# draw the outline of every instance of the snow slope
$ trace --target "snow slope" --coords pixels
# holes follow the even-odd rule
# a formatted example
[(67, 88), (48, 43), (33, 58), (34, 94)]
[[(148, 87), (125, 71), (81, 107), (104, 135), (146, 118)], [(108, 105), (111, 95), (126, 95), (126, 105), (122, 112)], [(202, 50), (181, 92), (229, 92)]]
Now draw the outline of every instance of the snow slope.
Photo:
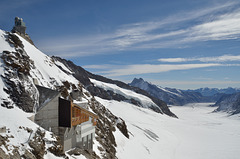
[[(24, 49), (27, 53), (31, 60), (33, 60), (36, 67), (35, 69), (31, 69), (30, 73), (32, 77), (37, 79), (39, 84), (42, 86), (50, 88), (54, 85), (62, 85), (62, 82), (67, 81), (76, 84), (78, 83), (78, 79), (77, 81), (72, 75), (67, 74), (57, 67), (53, 60), (48, 56), (43, 53), (39, 50), (33, 45), (17, 34), (14, 35), (17, 35), (22, 42), (24, 46)], [(61, 64), (58, 62), (57, 64), (62, 66), (67, 72), (71, 73), (71, 71), (66, 68), (63, 64)]]
[(157, 108), (160, 109), (151, 99), (143, 95), (137, 93), (133, 91), (129, 90), (119, 87), (116, 85), (115, 84), (111, 84), (95, 80), (96, 79), (90, 79), (91, 82), (96, 86), (104, 89), (105, 90), (109, 90), (114, 92), (115, 93), (122, 95), (128, 99), (132, 99), (131, 98), (136, 100), (140, 102), (145, 108), (148, 108), (152, 106)]
[[(34, 114), (32, 113), (26, 113), (16, 107), (12, 109), (7, 109), (3, 107), (0, 106), (0, 115), (1, 113), (0, 127), (2, 126), (6, 126), (6, 133), (0, 133), (1, 136), (9, 137), (10, 135), (8, 146), (8, 151), (2, 144), (0, 147), (4, 150), (6, 154), (10, 153), (10, 155), (15, 148), (15, 147), (19, 147), (21, 144), (22, 146), (20, 150), (20, 155), (24, 154), (26, 148), (31, 149), (31, 148), (28, 143), (28, 141), (34, 137), (34, 133), (39, 127), (39, 126), (27, 118), (32, 116)], [(45, 131), (45, 135), (44, 139), (48, 140), (49, 141), (56, 141), (56, 139), (51, 137), (51, 132)], [(26, 128), (33, 131), (33, 133), (27, 131)], [(51, 154), (46, 153), (45, 155), (46, 157), (50, 155)]]
[(171, 110), (178, 115), (179, 119), (171, 118), (165, 115), (161, 115), (150, 110), (140, 108), (128, 103), (122, 102), (104, 100), (100, 98), (96, 99), (103, 104), (115, 114), (124, 119), (130, 132), (130, 140), (125, 139), (122, 134), (118, 132), (115, 133), (117, 144), (117, 156), (121, 159), (131, 158), (146, 159), (146, 158), (157, 159), (161, 158), (166, 159), (214, 159), (212, 158), (221, 159), (238, 159), (240, 155), (239, 146), (240, 148), (240, 126), (239, 128), (240, 121), (238, 116), (231, 117), (227, 117), (227, 114), (223, 113), (210, 113), (216, 108), (206, 107), (210, 104), (192, 104), (181, 107), (171, 107)]

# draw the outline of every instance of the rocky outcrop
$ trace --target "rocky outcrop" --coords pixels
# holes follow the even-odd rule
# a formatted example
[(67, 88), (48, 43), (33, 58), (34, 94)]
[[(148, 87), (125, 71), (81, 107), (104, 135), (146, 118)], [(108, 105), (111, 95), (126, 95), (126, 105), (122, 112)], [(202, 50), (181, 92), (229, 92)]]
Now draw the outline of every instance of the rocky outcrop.
[(96, 153), (92, 151), (84, 150), (79, 148), (75, 148), (67, 152), (69, 155), (73, 155), (78, 157), (78, 156), (82, 155), (86, 157), (88, 159), (100, 159), (100, 157), (96, 155)]
[(122, 119), (117, 117), (111, 113), (111, 112), (98, 102), (96, 101), (94, 97), (92, 99), (91, 97), (91, 102), (90, 106), (93, 111), (98, 115), (99, 119), (97, 120), (96, 133), (96, 140), (103, 146), (98, 149), (104, 154), (102, 157), (107, 159), (110, 158), (116, 158), (116, 151), (115, 147), (117, 146), (113, 132), (117, 130), (116, 129), (115, 125), (117, 125), (117, 127), (128, 139), (129, 137), (129, 136), (126, 124), (125, 123)]
[[(6, 66), (5, 69), (5, 73), (1, 77), (5, 80), (4, 81), (8, 87), (5, 90), (15, 104), (20, 108), (27, 112), (33, 112), (33, 110), (37, 103), (37, 90), (32, 80), (29, 76), (29, 72), (31, 68), (31, 67), (35, 67), (33, 62), (29, 57), (24, 50), (24, 45), (23, 47), (22, 43), (19, 38), (15, 35), (11, 33), (8, 33), (8, 36), (7, 41), (12, 45), (15, 47), (15, 51), (11, 52), (7, 51), (8, 50), (4, 51), (3, 52), (1, 57)], [(7, 102), (6, 102), (1, 105), (8, 108), (12, 108), (14, 104)]]
[(240, 112), (240, 93), (236, 93), (234, 94), (230, 94), (224, 95), (216, 102), (214, 106), (215, 106), (219, 107), (215, 110), (218, 111), (224, 111), (229, 113), (233, 115), (235, 114), (239, 114)]
[[(11, 145), (10, 140), (8, 139), (14, 138), (14, 136), (6, 134), (5, 136), (0, 135), (0, 147), (3, 147), (1, 148), (0, 149), (0, 158), (3, 159), (23, 159), (21, 158), (28, 159), (37, 159), (35, 154), (33, 152), (34, 150), (32, 151), (26, 148), (25, 148), (23, 153), (22, 148), (23, 144), (15, 146), (16, 145)], [(23, 129), (29, 133), (31, 133), (34, 131), (29, 128), (25, 127), (19, 127), (19, 131), (21, 129)], [(34, 142), (36, 143), (32, 144), (35, 148), (36, 147), (39, 145), (39, 142)], [(5, 150), (9, 150), (12, 149), (10, 153), (8, 152), (6, 153), (2, 148), (4, 147)], [(41, 153), (39, 150), (40, 154), (45, 153), (45, 146), (43, 151)], [(41, 142), (43, 141), (38, 140)], [(29, 145), (31, 143), (30, 141)], [(8, 131), (10, 131), (9, 129)], [(24, 144), (26, 144), (25, 142)]]
[(45, 135), (45, 132), (44, 132), (39, 129), (35, 132), (33, 139), (31, 141), (30, 139), (29, 145), (32, 149), (32, 152), (37, 159), (42, 159), (45, 153), (45, 141), (43, 139)]

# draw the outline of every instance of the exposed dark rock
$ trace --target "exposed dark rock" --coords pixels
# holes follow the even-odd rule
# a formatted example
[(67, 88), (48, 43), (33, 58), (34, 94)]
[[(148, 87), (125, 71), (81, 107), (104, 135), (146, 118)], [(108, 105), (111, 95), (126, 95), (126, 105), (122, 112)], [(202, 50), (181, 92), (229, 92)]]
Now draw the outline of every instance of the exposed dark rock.
[(0, 149), (0, 159), (10, 159), (10, 156), (3, 151), (1, 147)]
[(226, 94), (221, 97), (215, 104), (214, 106), (218, 106), (219, 107), (215, 110), (217, 111), (224, 111), (230, 113), (232, 115), (240, 113), (240, 93), (237, 93), (233, 94)]
[(119, 117), (119, 121), (117, 123), (117, 127), (128, 139), (129, 137), (129, 136), (128, 132), (127, 127), (124, 120), (120, 118)]
[[(23, 48), (22, 42), (20, 40), (17, 36), (11, 33), (9, 33), (8, 39), (7, 41), (15, 46), (15, 52), (3, 51), (1, 58), (2, 58), (6, 66), (4, 75), (2, 75), (2, 77), (8, 88), (4, 90), (4, 91), (10, 95), (10, 97), (15, 104), (22, 109), (27, 112), (32, 112), (34, 107), (37, 103), (36, 96), (37, 92), (36, 88), (33, 83), (29, 77), (29, 72), (31, 68), (34, 64), (33, 62), (25, 52)], [(12, 103), (6, 102), (5, 102), (1, 105), (8, 108), (13, 108)]]
[(98, 121), (97, 119), (96, 132), (95, 130), (96, 136), (96, 140), (101, 144), (103, 149), (105, 153), (102, 154), (105, 154), (101, 157), (108, 158), (116, 158), (116, 151), (115, 147), (117, 146), (116, 143), (113, 133), (115, 131), (115, 127), (114, 126), (118, 118), (115, 116), (107, 109), (93, 98), (92, 98), (90, 107), (99, 117)]
[(25, 149), (25, 151), (23, 155), (21, 157), (25, 159), (36, 159), (36, 158), (29, 150)]
[(16, 147), (13, 151), (12, 149), (12, 154), (10, 154), (10, 159), (21, 159), (21, 157), (19, 153), (17, 148)]
[(92, 151), (85, 150), (77, 148), (74, 149), (69, 151), (68, 154), (71, 155), (79, 156), (82, 155), (84, 156), (88, 159), (100, 159), (100, 157), (96, 155), (96, 153)]
[(13, 44), (16, 49), (18, 47), (23, 48), (24, 47), (21, 40), (15, 35), (11, 33), (8, 33), (8, 36), (7, 41), (11, 44)]
[(6, 145), (6, 140), (7, 142), (8, 138), (0, 135), (0, 146), (5, 145)]
[(33, 139), (29, 141), (29, 145), (32, 149), (32, 152), (37, 159), (43, 159), (43, 157), (45, 153), (45, 141), (43, 139), (45, 135), (45, 132), (42, 132), (39, 128), (34, 135)]
[(56, 156), (62, 157), (66, 155), (65, 154), (63, 150), (63, 146), (61, 144), (60, 137), (56, 136), (54, 136), (57, 140), (52, 143), (50, 143), (54, 145), (48, 148), (48, 150)]
[[(0, 159), (21, 159), (21, 157), (18, 151), (18, 147), (17, 146), (13, 146), (14, 148), (11, 153), (7, 154), (1, 149), (3, 148), (0, 148), (0, 155)], [(0, 147), (2, 146), (5, 147), (6, 150), (9, 150), (9, 138), (13, 138), (13, 136), (7, 136), (9, 135), (3, 136), (0, 135)]]
[[(59, 61), (65, 65), (68, 69), (74, 72), (73, 76), (77, 79), (85, 86), (87, 86), (91, 84), (90, 80), (89, 80), (87, 72), (81, 67), (76, 65), (71, 61), (63, 59), (59, 57), (53, 56), (52, 58), (57, 61)], [(63, 70), (62, 68), (58, 66), (61, 70)]]
[[(15, 103), (22, 109), (27, 112), (33, 112), (33, 109), (36, 103), (36, 100), (33, 98), (31, 97), (35, 97), (33, 93), (38, 92), (36, 91), (34, 86), (33, 83), (30, 82), (30, 79), (24, 75), (21, 75), (19, 74), (21, 73), (17, 74), (21, 76), (17, 77), (17, 79), (22, 79), (17, 82), (13, 80), (13, 81), (11, 80), (13, 76), (15, 76), (17, 72), (14, 72), (10, 75), (6, 75), (4, 78), (5, 81), (3, 81), (7, 84), (8, 88), (8, 89), (4, 91), (7, 92), (10, 96), (10, 97), (13, 101)], [(19, 82), (24, 82), (23, 78), (24, 80), (30, 84), (29, 87), (24, 87), (24, 85)], [(8, 106), (6, 107), (11, 108), (11, 104), (10, 106)], [(5, 104), (7, 105), (7, 103)]]

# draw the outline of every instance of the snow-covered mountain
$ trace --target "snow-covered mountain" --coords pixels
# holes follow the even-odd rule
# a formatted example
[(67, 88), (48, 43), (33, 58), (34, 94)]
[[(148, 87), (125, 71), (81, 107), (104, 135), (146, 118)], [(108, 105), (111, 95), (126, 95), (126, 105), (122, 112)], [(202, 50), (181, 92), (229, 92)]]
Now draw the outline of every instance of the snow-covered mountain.
[(200, 93), (196, 92), (188, 92), (181, 90), (173, 88), (165, 88), (155, 85), (143, 80), (142, 78), (136, 79), (138, 78), (134, 78), (134, 79), (129, 85), (133, 86), (138, 87), (146, 91), (151, 95), (157, 98), (162, 100), (171, 105), (183, 105), (189, 103), (196, 103), (204, 101), (204, 99)]
[(216, 88), (212, 88), (204, 87), (206, 88), (201, 88), (193, 90), (189, 90), (187, 91), (194, 92), (198, 92), (202, 94), (204, 96), (213, 96), (219, 94), (233, 94), (239, 92), (240, 92), (240, 88), (234, 88), (230, 87), (221, 89)]
[(137, 87), (133, 87), (123, 82), (115, 80), (112, 80), (108, 78), (98, 75), (93, 74), (85, 70), (81, 67), (76, 65), (70, 61), (68, 61), (59, 57), (53, 57), (54, 60), (63, 63), (66, 67), (70, 69), (74, 72), (73, 76), (81, 82), (85, 87), (92, 95), (97, 96), (104, 99), (111, 100), (123, 101), (142, 107), (151, 109), (156, 112), (166, 114), (173, 117), (177, 116), (171, 112), (168, 107), (166, 103), (159, 99), (152, 96), (147, 92)]
[(154, 112), (157, 114), (172, 117), (177, 117), (172, 113), (164, 102), (158, 99), (153, 97), (143, 90), (128, 85), (120, 81), (115, 81), (101, 76), (95, 75), (74, 64), (70, 61), (65, 60), (58, 57), (50, 57), (40, 51), (23, 35), (0, 30), (0, 97), (0, 114), (1, 118), (0, 123), (0, 128), (6, 127), (6, 132), (0, 134), (0, 156), (4, 158), (11, 158), (11, 156), (16, 156), (28, 158), (58, 158), (55, 156), (73, 158), (67, 153), (63, 154), (61, 151), (61, 146), (58, 141), (58, 137), (50, 132), (43, 129), (30, 120), (35, 111), (39, 105), (38, 96), (38, 92), (35, 83), (41, 86), (53, 89), (61, 92), (61, 96), (66, 99), (77, 101), (79, 99), (71, 95), (72, 90), (82, 92), (84, 100), (88, 101), (90, 110), (97, 114), (99, 117), (96, 128), (96, 139), (94, 142), (93, 152), (84, 152), (78, 157), (109, 158), (116, 158), (118, 153), (117, 150), (119, 146), (116, 141), (119, 136), (125, 140), (134, 139), (135, 130), (128, 130), (128, 126), (121, 117), (115, 115), (101, 103), (102, 99), (114, 103), (119, 102), (124, 103), (130, 107), (134, 107), (137, 110), (141, 108)]
[(221, 97), (215, 104), (216, 105), (213, 105), (219, 107), (215, 110), (218, 111), (225, 111), (233, 115), (233, 114), (237, 114), (240, 113), (240, 93), (235, 93), (233, 94), (226, 94)]

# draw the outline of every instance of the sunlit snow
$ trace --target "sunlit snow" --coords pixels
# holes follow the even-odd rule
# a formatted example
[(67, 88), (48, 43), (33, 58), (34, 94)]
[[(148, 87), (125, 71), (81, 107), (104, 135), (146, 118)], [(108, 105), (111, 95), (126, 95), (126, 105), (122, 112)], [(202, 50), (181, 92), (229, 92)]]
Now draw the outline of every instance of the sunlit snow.
[(102, 82), (94, 79), (90, 79), (91, 82), (96, 86), (101, 88), (105, 90), (109, 90), (115, 92), (113, 93), (119, 94), (127, 98), (127, 99), (131, 99), (132, 98), (140, 102), (145, 108), (149, 108), (149, 107), (153, 106), (157, 108), (159, 108), (151, 99), (146, 96), (139, 94), (131, 90), (125, 89), (118, 86), (117, 85), (103, 82)]
[(238, 159), (240, 155), (239, 146), (240, 148), (240, 118), (237, 116), (229, 117), (224, 113), (211, 113), (216, 108), (208, 107), (209, 103), (199, 104), (191, 104), (180, 107), (176, 106), (170, 108), (174, 113), (178, 115), (179, 119), (172, 118), (165, 115), (159, 114), (147, 109), (137, 107), (129, 103), (114, 101), (108, 101), (97, 97), (96, 99), (103, 104), (116, 115), (119, 116), (125, 120), (131, 135), (128, 141), (118, 130), (115, 134), (117, 142), (117, 156), (121, 159), (130, 158), (147, 159), (145, 158), (157, 159), (161, 158), (166, 159), (228, 159)]

